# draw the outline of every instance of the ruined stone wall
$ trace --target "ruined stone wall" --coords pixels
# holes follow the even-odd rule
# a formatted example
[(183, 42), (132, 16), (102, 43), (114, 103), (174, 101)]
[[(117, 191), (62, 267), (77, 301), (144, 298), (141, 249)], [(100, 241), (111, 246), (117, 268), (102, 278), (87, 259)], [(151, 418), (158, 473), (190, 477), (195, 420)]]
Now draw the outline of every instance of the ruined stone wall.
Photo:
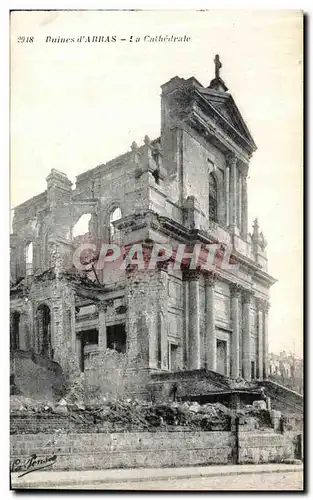
[[(135, 270), (128, 272), (125, 287), (125, 311), (127, 347), (125, 355), (110, 349), (99, 349), (99, 353), (85, 372), (86, 383), (95, 394), (112, 394), (121, 396), (130, 393), (149, 398), (147, 387), (150, 371), (160, 370), (169, 370), (169, 348), (172, 343), (175, 351), (176, 369), (183, 369), (184, 336), (183, 329), (183, 284), (180, 274), (171, 275), (164, 269), (140, 271)], [(112, 316), (110, 312), (114, 305), (106, 307), (106, 321), (108, 325), (112, 321)], [(118, 318), (114, 316), (114, 323)]]
[(111, 349), (106, 349), (98, 354), (90, 365), (84, 370), (84, 376), (86, 391), (86, 402), (90, 404), (99, 402), (104, 397), (116, 398), (131, 397), (150, 400), (150, 394), (147, 388), (149, 379), (149, 370), (143, 366), (143, 363), (137, 360), (132, 361), (127, 353), (123, 354)]
[(40, 267), (42, 255), (42, 247), (41, 228), (43, 216), (40, 212), (46, 205), (46, 191), (27, 201), (15, 209), (12, 227), (13, 231), (11, 239), (11, 259), (10, 261), (12, 282), (15, 282), (26, 274), (26, 247), (31, 241), (33, 244), (33, 266), (34, 270), (39, 269)]
[(168, 336), (168, 275), (166, 270), (154, 270), (136, 271), (130, 273), (127, 278), (125, 291), (126, 303), (128, 312), (127, 319), (128, 353), (131, 359), (138, 359), (142, 362), (143, 366), (155, 369), (168, 367), (168, 348), (167, 344)]
[(100, 204), (98, 209), (99, 215), (99, 226), (98, 237), (107, 237), (107, 231), (109, 224), (108, 216), (113, 208), (120, 207), (123, 217), (136, 212), (144, 212), (149, 208), (148, 201), (148, 190), (145, 175), (137, 179), (135, 174), (136, 164), (133, 162), (130, 154), (125, 154), (119, 162), (114, 160), (107, 164), (91, 170), (77, 177), (76, 190), (74, 195), (75, 199), (94, 198), (99, 200)]
[(77, 373), (78, 366), (75, 351), (75, 296), (74, 292), (66, 279), (43, 279), (39, 280), (37, 279), (32, 281), (25, 295), (22, 290), (17, 297), (11, 299), (11, 310), (21, 312), (19, 337), (20, 341), (20, 349), (25, 350), (31, 350), (39, 354), (40, 346), (38, 317), (38, 307), (43, 305), (48, 306), (50, 313), (51, 343), (52, 355), (54, 360), (59, 363), (64, 371), (71, 376)]

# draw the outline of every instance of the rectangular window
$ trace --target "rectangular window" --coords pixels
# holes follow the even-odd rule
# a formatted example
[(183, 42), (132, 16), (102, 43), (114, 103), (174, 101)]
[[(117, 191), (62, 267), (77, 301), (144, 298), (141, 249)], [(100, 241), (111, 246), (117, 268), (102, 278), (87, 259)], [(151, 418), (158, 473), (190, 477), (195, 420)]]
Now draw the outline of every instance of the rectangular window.
[(107, 327), (107, 348), (116, 350), (117, 352), (121, 353), (125, 353), (126, 351), (126, 332), (125, 325), (126, 324), (122, 323), (120, 324), (112, 325)]

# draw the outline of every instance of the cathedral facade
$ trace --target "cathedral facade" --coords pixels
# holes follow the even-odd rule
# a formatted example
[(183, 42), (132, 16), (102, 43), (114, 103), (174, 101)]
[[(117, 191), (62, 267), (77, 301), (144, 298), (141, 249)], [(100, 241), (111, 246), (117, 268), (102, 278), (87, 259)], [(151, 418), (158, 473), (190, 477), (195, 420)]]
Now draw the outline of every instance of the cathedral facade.
[[(248, 225), (248, 199), (247, 180), (250, 159), (256, 150), (256, 145), (233, 99), (220, 75), (220, 61), (215, 57), (215, 77), (206, 88), (194, 78), (184, 79), (176, 76), (161, 86), (161, 136), (151, 141), (146, 135), (143, 145), (132, 144), (129, 152), (77, 176), (75, 190), (65, 173), (53, 169), (47, 178), (46, 190), (15, 208), (11, 241), (11, 351), (33, 352), (56, 361), (69, 376), (85, 373), (94, 383), (115, 355), (118, 363), (131, 371), (133, 366), (147, 375), (207, 370), (232, 379), (261, 380), (267, 378), (269, 290), (276, 280), (267, 271), (266, 242), (256, 218), (250, 231)], [(185, 265), (174, 268), (173, 259), (164, 260), (152, 269), (148, 264), (142, 270), (135, 266), (98, 265), (103, 242), (121, 249), (120, 260), (135, 245), (140, 245), (150, 255), (155, 243), (168, 245), (173, 249), (184, 243), (190, 248), (218, 245), (230, 249), (236, 271), (217, 265), (210, 269)], [(89, 245), (94, 249), (93, 257), (80, 266), (75, 265), (75, 256)]]

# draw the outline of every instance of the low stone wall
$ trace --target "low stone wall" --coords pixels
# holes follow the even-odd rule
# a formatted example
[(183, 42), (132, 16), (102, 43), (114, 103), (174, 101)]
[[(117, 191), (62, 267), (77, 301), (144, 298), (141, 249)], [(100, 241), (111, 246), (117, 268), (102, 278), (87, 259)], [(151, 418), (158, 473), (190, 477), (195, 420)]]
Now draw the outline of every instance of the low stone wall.
[(293, 433), (283, 434), (268, 433), (264, 432), (260, 433), (239, 432), (238, 440), (239, 444), (238, 457), (239, 464), (260, 463), (280, 463), (287, 459), (295, 458), (295, 437)]
[(34, 454), (41, 458), (57, 455), (56, 462), (48, 469), (61, 470), (77, 470), (146, 467), (156, 467), (185, 466), (212, 464), (226, 464), (232, 462), (233, 438), (231, 432), (181, 432), (153, 433), (141, 432), (143, 433), (89, 434), (55, 434), (11, 435), (11, 469), (16, 470), (21, 466), (21, 470), (26, 470), (26, 459)]
[(11, 436), (11, 470), (18, 471), (27, 470), (27, 461), (31, 455), (36, 454), (39, 460), (50, 460), (55, 455), (56, 459), (49, 469), (60, 470), (77, 470), (146, 467), (194, 466), (199, 465), (233, 463), (237, 454), (239, 463), (256, 463), (281, 462), (287, 459), (293, 459), (295, 455), (294, 436), (290, 434), (283, 435), (270, 432), (239, 432), (237, 450), (235, 437), (233, 433), (224, 431), (213, 431), (211, 432), (156, 432), (120, 433), (77, 433), (63, 434), (59, 433), (49, 434), (40, 433), (35, 435), (29, 434), (16, 434)]

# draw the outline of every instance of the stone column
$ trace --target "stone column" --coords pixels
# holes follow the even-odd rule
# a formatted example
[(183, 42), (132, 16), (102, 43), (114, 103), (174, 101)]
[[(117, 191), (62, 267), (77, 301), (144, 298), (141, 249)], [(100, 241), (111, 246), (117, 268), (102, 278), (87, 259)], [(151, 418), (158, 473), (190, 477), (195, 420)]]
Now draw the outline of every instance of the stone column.
[(270, 306), (269, 302), (264, 303), (263, 322), (263, 379), (267, 379), (268, 377), (268, 314)]
[(226, 164), (225, 175), (225, 218), (226, 226), (229, 226), (230, 222), (229, 205), (229, 183), (230, 169), (228, 164)]
[(230, 167), (230, 225), (234, 227), (237, 226), (237, 159), (234, 154), (230, 154), (227, 161)]
[(189, 275), (189, 370), (195, 370), (200, 369), (201, 362), (200, 359), (200, 303), (199, 280), (199, 276), (197, 272), (190, 272)]
[(106, 304), (102, 303), (98, 305), (98, 339), (99, 351), (103, 351), (106, 350), (107, 346), (107, 340), (106, 319), (106, 312), (105, 305)]
[(232, 328), (231, 351), (231, 377), (234, 379), (239, 378), (240, 374), (239, 357), (240, 350), (239, 335), (239, 309), (240, 289), (237, 285), (231, 286), (231, 312)]
[(247, 183), (247, 177), (248, 167), (246, 167), (244, 172), (242, 174), (242, 200), (241, 205), (242, 203), (241, 210), (241, 227), (242, 235), (243, 239), (247, 240), (248, 230), (248, 204)]
[(247, 380), (251, 380), (251, 362), (250, 327), (250, 312), (251, 292), (243, 292), (243, 326), (242, 333), (243, 353), (242, 358), (243, 378)]
[(214, 291), (215, 283), (210, 274), (205, 281), (205, 312), (206, 316), (205, 331), (205, 365), (208, 370), (216, 371), (216, 343), (215, 322), (214, 299)]
[(185, 273), (183, 273), (183, 285), (184, 307), (184, 311), (183, 309), (184, 317), (184, 331), (183, 354), (183, 363), (184, 369), (188, 369), (189, 365), (189, 283), (187, 279), (186, 278)]
[(257, 378), (262, 379), (263, 379), (263, 310), (262, 301), (259, 299), (256, 300), (257, 312), (257, 320), (258, 342), (258, 350), (257, 371)]

